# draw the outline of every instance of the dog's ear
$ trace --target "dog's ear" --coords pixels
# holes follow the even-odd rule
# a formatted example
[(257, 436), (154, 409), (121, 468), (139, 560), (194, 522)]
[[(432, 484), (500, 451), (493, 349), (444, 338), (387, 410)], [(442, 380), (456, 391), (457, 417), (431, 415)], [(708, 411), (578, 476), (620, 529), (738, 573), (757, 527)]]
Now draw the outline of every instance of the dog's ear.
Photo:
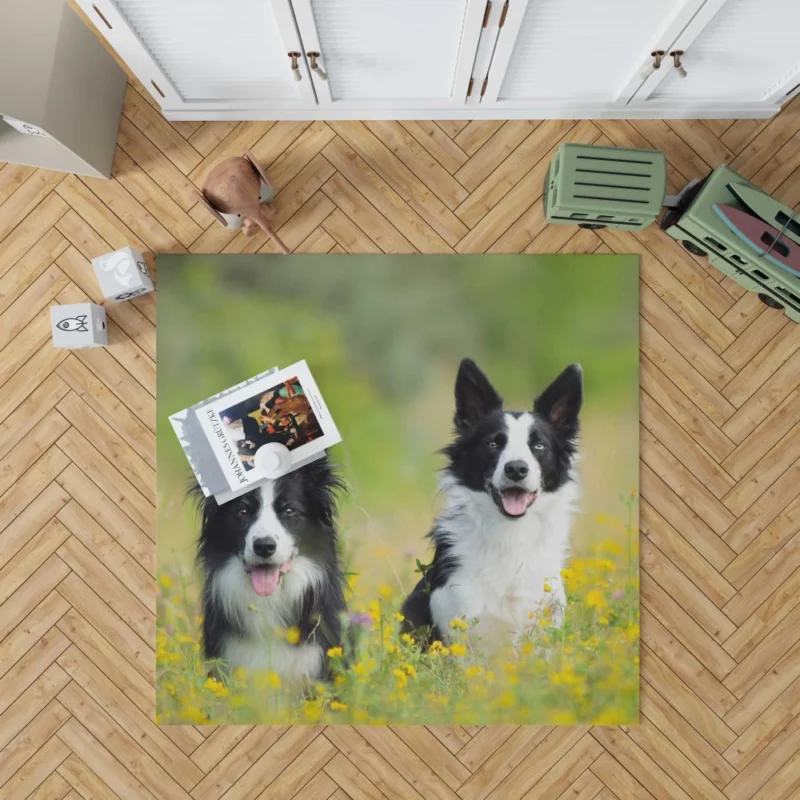
[(572, 364), (563, 370), (560, 375), (534, 400), (534, 411), (548, 418), (555, 427), (569, 435), (577, 434), (578, 416), (582, 402), (583, 391), (582, 386), (582, 370), (579, 364)]
[(464, 431), (488, 413), (501, 407), (503, 402), (502, 398), (496, 391), (488, 379), (475, 363), (470, 359), (466, 358), (461, 361), (456, 381), (455, 392), (455, 404), (456, 408), (454, 420), (457, 430)]

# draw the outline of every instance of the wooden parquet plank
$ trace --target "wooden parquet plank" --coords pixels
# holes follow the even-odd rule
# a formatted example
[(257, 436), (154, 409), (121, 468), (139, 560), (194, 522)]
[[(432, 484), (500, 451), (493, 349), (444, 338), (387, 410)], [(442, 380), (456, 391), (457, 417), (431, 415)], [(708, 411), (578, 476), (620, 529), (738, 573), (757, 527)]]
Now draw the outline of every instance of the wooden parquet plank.
[[(59, 557), (114, 611), (145, 641), (154, 641), (155, 621), (153, 613), (108, 569), (82, 544), (75, 537), (68, 537), (58, 551)], [(68, 530), (62, 524), (60, 528), (68, 534)], [(150, 604), (155, 605), (151, 599), (147, 598)]]
[(33, 247), (37, 244), (40, 240), (70, 207), (58, 196), (51, 193), (27, 216), (10, 233), (0, 240), (0, 275), (4, 275)]
[(0, 206), (36, 171), (36, 167), (16, 164), (6, 164), (0, 168)]
[(658, 611), (654, 612), (645, 607), (641, 611), (642, 621), (642, 642), (670, 669), (676, 674), (686, 687), (695, 694), (718, 715), (723, 715), (736, 704), (736, 697), (722, 684), (720, 679), (696, 656), (678, 640), (672, 637), (669, 631), (658, 617)]
[(392, 151), (405, 166), (424, 184), (452, 211), (456, 207), (468, 197), (468, 191), (416, 141), (414, 137), (406, 131), (400, 123), (387, 121), (370, 121), (365, 123), (366, 127)]
[[(665, 740), (686, 756), (691, 766), (682, 765), (671, 768), (671, 774), (681, 783), (684, 770), (690, 775), (692, 780), (697, 780), (695, 769), (719, 789), (723, 788), (738, 774), (730, 762), (708, 743), (706, 739), (647, 682), (642, 681), (640, 697), (643, 727), (652, 723), (652, 729), (642, 736), (634, 725), (628, 729), (629, 735), (644, 748), (657, 752), (662, 748), (662, 739), (650, 731), (656, 730), (662, 734)], [(675, 762), (680, 761), (675, 754), (671, 754), (671, 760)]]
[(58, 584), (57, 591), (70, 605), (76, 611), (81, 615), (113, 646), (117, 655), (132, 665), (146, 679), (152, 683), (155, 677), (155, 659), (153, 649), (147, 644), (74, 572), (70, 572), (67, 577)]
[(56, 665), (51, 665), (4, 713), (2, 718), (3, 735), (0, 741), (0, 786), (5, 782), (38, 746), (35, 743), (31, 751), (31, 742), (40, 744), (48, 740), (69, 717), (65, 710), (53, 697), (69, 682), (68, 676)]
[[(370, 800), (420, 798), (442, 800), (626, 800), (630, 799), (767, 800), (800, 795), (800, 328), (694, 256), (654, 226), (635, 234), (548, 226), (541, 198), (546, 165), (562, 140), (661, 148), (667, 153), (670, 192), (725, 161), (792, 207), (800, 203), (800, 101), (795, 100), (774, 120), (279, 122), (166, 122), (145, 88), (133, 80), (127, 91), (112, 181), (86, 179), (13, 165), (0, 168), (0, 796), (205, 800)], [(70, 352), (51, 349), (47, 305), (102, 300), (88, 260), (125, 244), (140, 248), (153, 268), (153, 252), (275, 252), (262, 232), (251, 238), (222, 229), (197, 201), (197, 189), (217, 162), (251, 147), (278, 189), (276, 227), (292, 250), (322, 253), (554, 253), (637, 253), (641, 259), (641, 463), (642, 725), (622, 728), (368, 728), (158, 727), (154, 724), (155, 548), (155, 297), (108, 305), (110, 347)]]
[(434, 121), (402, 121), (402, 125), (437, 161), (464, 185), (457, 174), (458, 169), (470, 158)]
[(171, 160), (183, 173), (187, 174), (199, 164), (202, 159), (201, 155), (168, 123), (148, 101), (143, 94), (139, 93), (133, 86), (129, 84), (123, 104), (123, 114), (131, 120), (159, 150)]

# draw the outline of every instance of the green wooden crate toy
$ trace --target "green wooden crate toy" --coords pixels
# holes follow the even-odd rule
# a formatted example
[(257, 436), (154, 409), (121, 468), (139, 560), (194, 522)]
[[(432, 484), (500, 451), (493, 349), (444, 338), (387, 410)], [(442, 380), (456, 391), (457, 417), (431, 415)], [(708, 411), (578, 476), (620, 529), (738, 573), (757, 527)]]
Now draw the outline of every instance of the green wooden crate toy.
[(548, 222), (552, 224), (572, 224), (591, 229), (611, 228), (636, 232), (656, 221), (665, 205), (667, 209), (660, 223), (661, 228), (696, 256), (708, 257), (711, 264), (745, 288), (756, 293), (767, 306), (783, 310), (790, 319), (800, 323), (800, 215), (779, 203), (726, 165), (717, 168), (701, 181), (693, 180), (676, 196), (666, 194), (666, 158), (658, 151), (571, 144), (562, 144), (549, 165), (544, 183), (543, 200)]
[(559, 148), (548, 169), (544, 185), (544, 205), (549, 223), (573, 224), (592, 229), (608, 227), (625, 230), (639, 230), (656, 221), (665, 203), (666, 185), (666, 158), (660, 151), (617, 148), (575, 144), (562, 144)]

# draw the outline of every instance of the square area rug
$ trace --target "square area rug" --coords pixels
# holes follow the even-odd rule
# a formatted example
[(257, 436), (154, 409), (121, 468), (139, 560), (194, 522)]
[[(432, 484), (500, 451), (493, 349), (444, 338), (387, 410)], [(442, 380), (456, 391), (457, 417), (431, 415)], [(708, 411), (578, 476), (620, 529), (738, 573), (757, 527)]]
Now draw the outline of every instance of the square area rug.
[[(630, 724), (638, 722), (639, 650), (638, 506), (639, 430), (638, 257), (611, 255), (517, 256), (167, 255), (158, 257), (158, 592), (157, 673), (158, 721), (163, 724)], [(242, 484), (260, 475), (253, 489), (203, 496), (169, 417), (275, 367), (273, 386), (235, 395), (205, 426)], [(275, 442), (293, 455), (314, 452), (302, 465), (277, 480), (264, 478), (262, 456)]]

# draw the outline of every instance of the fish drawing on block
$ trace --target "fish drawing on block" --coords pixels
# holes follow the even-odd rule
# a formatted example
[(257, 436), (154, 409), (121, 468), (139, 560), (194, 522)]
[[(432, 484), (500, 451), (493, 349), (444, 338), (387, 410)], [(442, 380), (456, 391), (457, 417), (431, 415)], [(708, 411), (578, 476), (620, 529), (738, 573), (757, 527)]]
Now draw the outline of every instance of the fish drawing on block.
[(88, 331), (88, 325), (86, 321), (88, 315), (81, 315), (71, 318), (67, 318), (62, 320), (57, 323), (57, 328), (66, 332), (84, 332)]
[(731, 231), (752, 248), (755, 252), (764, 257), (771, 263), (788, 272), (800, 276), (800, 246), (781, 234), (780, 231), (760, 219), (740, 210), (724, 204), (714, 204), (713, 209)]

